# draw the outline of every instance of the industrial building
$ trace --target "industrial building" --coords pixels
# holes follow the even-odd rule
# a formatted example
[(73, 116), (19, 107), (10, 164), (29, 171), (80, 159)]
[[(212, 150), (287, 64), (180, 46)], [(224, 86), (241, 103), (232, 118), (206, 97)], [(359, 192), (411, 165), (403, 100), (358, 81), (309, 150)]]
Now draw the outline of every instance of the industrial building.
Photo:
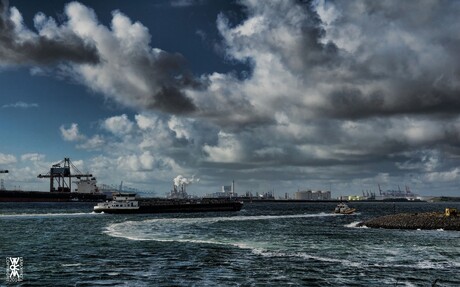
[(216, 192), (211, 194), (207, 194), (206, 197), (213, 198), (231, 198), (238, 197), (238, 195), (235, 191), (235, 184), (233, 180), (232, 183), (232, 184), (228, 186), (222, 186), (222, 190), (220, 192)]
[(329, 191), (319, 191), (305, 190), (303, 191), (297, 191), (295, 194), (295, 199), (298, 200), (331, 200), (331, 192)]

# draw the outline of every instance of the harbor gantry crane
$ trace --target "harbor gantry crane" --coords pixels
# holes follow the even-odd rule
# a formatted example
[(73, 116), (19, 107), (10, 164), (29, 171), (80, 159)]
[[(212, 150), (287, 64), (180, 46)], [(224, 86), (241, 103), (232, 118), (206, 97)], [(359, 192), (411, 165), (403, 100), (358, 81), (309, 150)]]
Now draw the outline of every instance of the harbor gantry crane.
[[(71, 192), (71, 179), (72, 177), (80, 179), (80, 178), (84, 177), (88, 179), (92, 177), (92, 174), (87, 173), (85, 174), (80, 172), (72, 163), (69, 158), (65, 158), (60, 162), (52, 166), (47, 174), (39, 174), (38, 178), (50, 178), (50, 192)], [(71, 173), (71, 168), (76, 172), (77, 173)], [(57, 188), (55, 188), (54, 183), (57, 183)]]
[[(5, 189), (3, 177), (0, 181), (0, 190), (4, 191)], [(9, 173), (9, 171), (7, 170), (0, 170), (0, 173)]]

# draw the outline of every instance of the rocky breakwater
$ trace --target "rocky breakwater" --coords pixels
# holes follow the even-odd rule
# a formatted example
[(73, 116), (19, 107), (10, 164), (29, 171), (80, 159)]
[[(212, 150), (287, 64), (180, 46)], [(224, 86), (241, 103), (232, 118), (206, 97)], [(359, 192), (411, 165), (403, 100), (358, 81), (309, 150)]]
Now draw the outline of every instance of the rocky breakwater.
[(444, 213), (438, 212), (430, 212), (426, 213), (403, 213), (384, 216), (365, 221), (359, 224), (361, 226), (366, 226), (372, 228), (403, 229), (432, 229), (455, 230), (460, 231), (460, 216), (448, 216)]

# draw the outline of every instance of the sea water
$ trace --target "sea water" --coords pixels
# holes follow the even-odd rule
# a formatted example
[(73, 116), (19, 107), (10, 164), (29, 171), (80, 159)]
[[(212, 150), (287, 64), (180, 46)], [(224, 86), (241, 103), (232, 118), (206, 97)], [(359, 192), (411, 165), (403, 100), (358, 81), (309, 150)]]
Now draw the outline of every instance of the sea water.
[(437, 230), (391, 230), (357, 227), (358, 222), (378, 216), (400, 212), (443, 211), (446, 206), (460, 209), (460, 203), (349, 203), (358, 210), (354, 215), (332, 214), (335, 203), (246, 203), (241, 211), (217, 213), (123, 215), (98, 214), (92, 213), (92, 203), (0, 203), (0, 255), (3, 263), (7, 257), (23, 257), (22, 281), (14, 283), (8, 282), (6, 265), (0, 268), (0, 285), (29, 286), (315, 286), (433, 286), (460, 286), (460, 232)]

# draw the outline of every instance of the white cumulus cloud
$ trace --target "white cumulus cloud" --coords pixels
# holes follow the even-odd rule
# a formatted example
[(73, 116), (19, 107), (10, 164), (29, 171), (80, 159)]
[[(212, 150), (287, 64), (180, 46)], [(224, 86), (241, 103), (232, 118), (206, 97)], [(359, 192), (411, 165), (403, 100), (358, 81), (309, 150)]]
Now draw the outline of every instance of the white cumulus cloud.
[(72, 123), (69, 128), (67, 128), (63, 125), (60, 126), (60, 129), (61, 135), (65, 141), (78, 141), (84, 139), (84, 136), (80, 134), (78, 126), (78, 124), (74, 123)]
[(116, 116), (108, 118), (103, 122), (103, 127), (107, 130), (111, 132), (116, 135), (122, 135), (127, 134), (131, 132), (133, 127), (133, 122), (131, 122), (128, 118), (126, 114), (124, 114), (120, 116)]
[(0, 153), (0, 164), (5, 165), (16, 163), (17, 161), (16, 157), (14, 155), (8, 154)]

